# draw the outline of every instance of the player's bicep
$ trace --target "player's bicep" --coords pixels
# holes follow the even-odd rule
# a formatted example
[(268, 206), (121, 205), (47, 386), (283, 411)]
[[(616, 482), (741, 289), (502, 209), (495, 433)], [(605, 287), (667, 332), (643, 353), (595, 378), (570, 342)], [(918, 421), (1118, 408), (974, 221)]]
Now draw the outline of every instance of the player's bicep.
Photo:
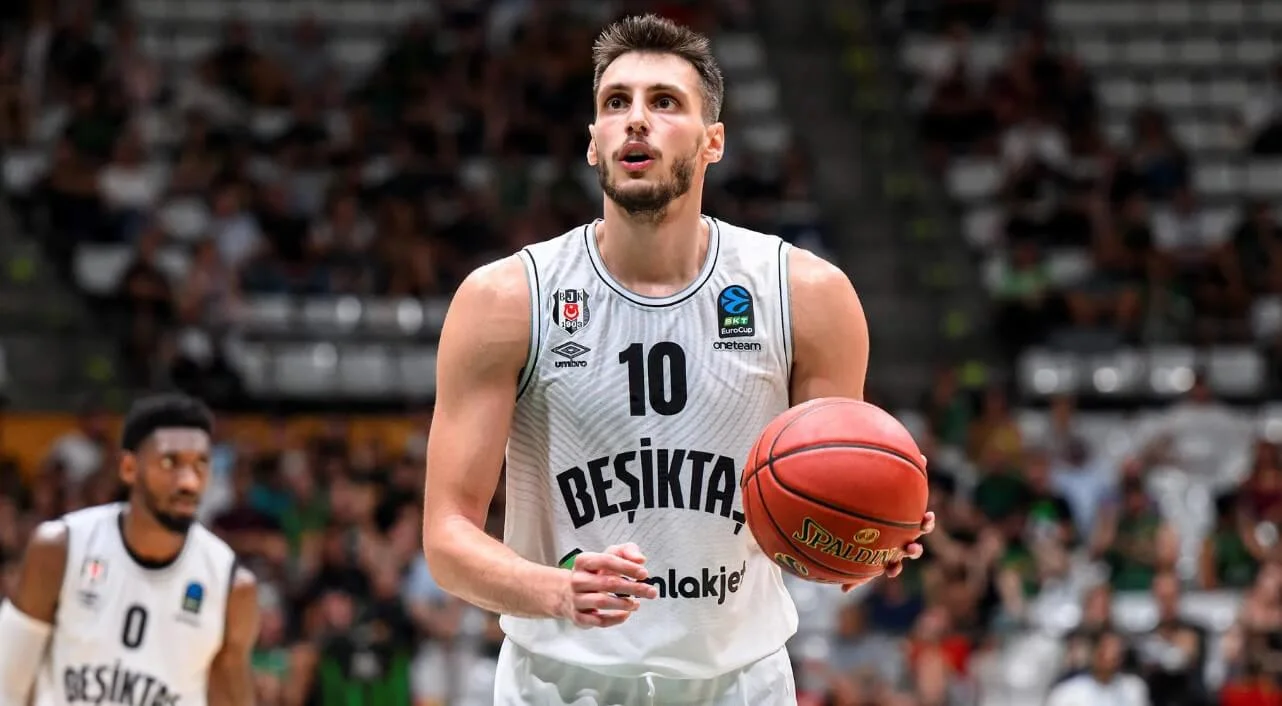
[(48, 522), (39, 526), (30, 540), (21, 565), (15, 590), (0, 606), (0, 703), (25, 703), (32, 687), (52, 631), (67, 560), (67, 528), (62, 522)]
[(437, 393), (427, 451), (425, 522), (429, 524), (461, 515), (480, 525), (483, 521), (499, 478), (523, 365), (527, 364), (531, 324), (530, 297), (523, 265), (515, 256), (476, 271), (459, 287), (448, 311), (440, 338), (437, 362)]
[(238, 567), (232, 582), (232, 588), (228, 600), (226, 622), (223, 643), (211, 666), (209, 680), (209, 706), (247, 706), (254, 702), (253, 676), (251, 662), (253, 649), (258, 639), (260, 621), (256, 581), (252, 573), (245, 569)]
[(789, 288), (794, 352), (791, 383), (791, 404), (796, 405), (812, 399), (831, 396), (863, 399), (869, 349), (868, 327), (862, 306), (852, 284), (841, 269), (804, 250), (791, 248), (788, 255)]
[(66, 567), (68, 531), (66, 525), (60, 521), (51, 521), (39, 525), (30, 539), (19, 570), (16, 589), (10, 597), (14, 606), (32, 619), (46, 623), (53, 624)]

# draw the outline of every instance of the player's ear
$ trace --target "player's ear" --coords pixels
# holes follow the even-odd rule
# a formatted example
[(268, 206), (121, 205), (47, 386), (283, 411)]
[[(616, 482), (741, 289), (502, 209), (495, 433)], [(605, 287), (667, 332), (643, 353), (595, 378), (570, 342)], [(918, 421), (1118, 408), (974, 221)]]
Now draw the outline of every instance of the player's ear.
[(724, 157), (725, 137), (724, 123), (718, 122), (709, 125), (705, 129), (705, 144), (703, 150), (704, 159), (708, 163), (717, 163)]
[(589, 124), (588, 127), (590, 138), (587, 150), (586, 158), (589, 165), (595, 167), (598, 163), (598, 155), (595, 140), (595, 129), (594, 125)]
[(122, 454), (119, 467), (119, 476), (121, 481), (127, 485), (133, 485), (137, 476), (137, 457), (132, 453), (126, 452)]

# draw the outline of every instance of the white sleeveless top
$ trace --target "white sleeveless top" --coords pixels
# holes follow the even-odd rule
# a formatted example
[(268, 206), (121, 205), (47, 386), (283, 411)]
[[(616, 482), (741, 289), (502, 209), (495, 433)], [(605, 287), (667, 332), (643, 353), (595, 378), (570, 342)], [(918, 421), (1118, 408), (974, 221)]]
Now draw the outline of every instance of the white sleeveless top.
[(525, 558), (546, 565), (567, 565), (573, 553), (600, 551), (613, 544), (635, 542), (647, 557), (647, 567), (659, 594), (619, 627), (584, 630), (567, 621), (503, 616), (501, 626), (513, 641), (533, 653), (621, 677), (709, 678), (738, 669), (779, 650), (796, 630), (797, 614), (777, 567), (761, 552), (744, 522), (739, 482), (748, 451), (767, 422), (788, 408), (792, 350), (786, 263), (788, 245), (780, 239), (708, 219), (710, 236), (707, 259), (695, 280), (683, 290), (661, 299), (630, 293), (605, 270), (591, 224), (521, 251), (533, 302), (530, 358), (522, 374), (507, 454), (505, 542)]
[(37, 684), (36, 706), (61, 706), (81, 703), (144, 706), (205, 706), (209, 666), (223, 643), (226, 608), (235, 566), (235, 553), (201, 524), (192, 524), (180, 555), (165, 567), (143, 568), (125, 546), (121, 526), (124, 504), (110, 504), (73, 512), (61, 518), (68, 528), (68, 556), (50, 646)]

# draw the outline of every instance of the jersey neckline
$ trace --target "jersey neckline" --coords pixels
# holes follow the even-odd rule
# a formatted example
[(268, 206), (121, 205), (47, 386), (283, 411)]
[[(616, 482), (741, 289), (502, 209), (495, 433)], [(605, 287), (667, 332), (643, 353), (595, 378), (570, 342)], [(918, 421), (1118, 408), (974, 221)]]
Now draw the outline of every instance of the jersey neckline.
[(122, 507), (117, 511), (116, 524), (118, 538), (122, 547), (131, 560), (140, 568), (150, 571), (159, 571), (173, 567), (184, 554), (190, 542), (190, 529), (184, 537), (184, 542), (181, 548), (172, 558), (162, 561), (150, 560), (137, 554), (129, 545), (124, 533), (124, 518), (126, 509)]
[(719, 257), (721, 237), (718, 220), (706, 216), (700, 218), (708, 224), (709, 238), (707, 253), (700, 270), (694, 280), (677, 292), (664, 297), (652, 297), (639, 294), (629, 289), (617, 281), (609, 272), (602, 258), (595, 233), (600, 218), (584, 226), (583, 231), (584, 242), (592, 267), (600, 279), (615, 293), (631, 302), (644, 307), (660, 308), (678, 304), (690, 298), (710, 279)]

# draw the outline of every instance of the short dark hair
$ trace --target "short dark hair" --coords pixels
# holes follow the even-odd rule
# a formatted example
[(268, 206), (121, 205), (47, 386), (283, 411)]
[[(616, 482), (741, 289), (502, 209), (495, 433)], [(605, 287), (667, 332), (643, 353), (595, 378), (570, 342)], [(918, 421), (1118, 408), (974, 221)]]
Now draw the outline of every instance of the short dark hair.
[(699, 75), (705, 121), (710, 123), (718, 121), (724, 97), (724, 79), (720, 68), (710, 49), (710, 42), (706, 36), (654, 14), (627, 17), (606, 27), (595, 41), (593, 49), (594, 71), (593, 95), (599, 91), (601, 78), (608, 66), (621, 56), (633, 52), (643, 52), (675, 55), (689, 62)]
[(214, 426), (213, 413), (200, 399), (177, 393), (163, 393), (142, 398), (134, 402), (126, 416), (121, 433), (121, 448), (128, 453), (136, 453), (156, 430), (165, 428), (197, 429), (211, 434)]

